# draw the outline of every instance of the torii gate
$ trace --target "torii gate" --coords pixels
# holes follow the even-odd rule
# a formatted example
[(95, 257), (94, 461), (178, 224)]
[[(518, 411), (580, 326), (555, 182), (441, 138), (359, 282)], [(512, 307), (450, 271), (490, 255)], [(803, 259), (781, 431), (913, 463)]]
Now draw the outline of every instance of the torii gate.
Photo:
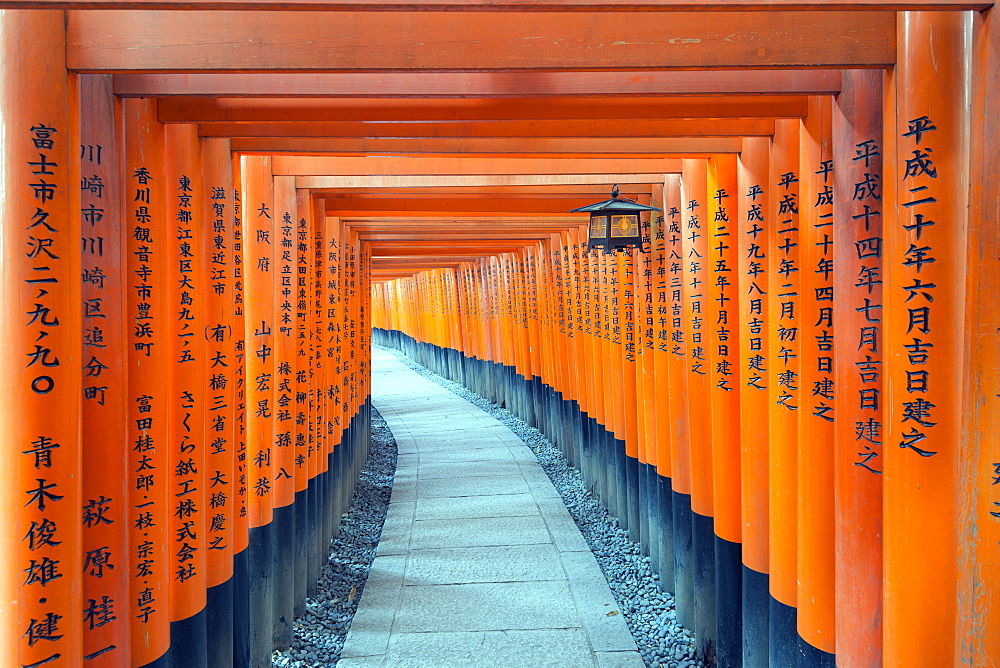
[[(377, 326), (421, 333), (433, 345), (484, 353), (576, 393), (634, 461), (668, 481), (695, 545), (677, 553), (677, 597), (705, 652), (750, 665), (830, 664), (987, 665), (1000, 660), (996, 570), (1000, 561), (1000, 448), (995, 437), (999, 319), (988, 300), (999, 284), (998, 23), (992, 3), (947, 1), (454, 0), (389, 2), (232, 0), (0, 0), (0, 126), (2, 130), (3, 392), (7, 487), (0, 494), (3, 541), (3, 666), (268, 665), (271, 646), (288, 642), (291, 618), (315, 576), (365, 450), (369, 280), (376, 280)], [(677, 327), (666, 318), (656, 335), (680, 336), (686, 357), (650, 354), (651, 376), (623, 385), (620, 377), (646, 368), (606, 342), (560, 346), (559, 332), (547, 332), (554, 355), (543, 360), (515, 332), (514, 301), (482, 313), (475, 340), (457, 325), (459, 299), (494, 299), (496, 286), (530, 290), (518, 267), (541, 267), (536, 279), (575, 287), (558, 298), (590, 310), (582, 296), (602, 276), (621, 286), (592, 293), (605, 312), (643, 290), (627, 261), (573, 257), (580, 222), (564, 213), (614, 185), (668, 210), (666, 225), (716, 224), (724, 190), (738, 213), (739, 242), (715, 252), (707, 237), (667, 236), (650, 257), (698, 255), (739, 268), (740, 288), (761, 268), (760, 293), (723, 291), (738, 312), (739, 345), (713, 361), (739, 365), (739, 402), (733, 403), (691, 362), (698, 333), (689, 313)], [(567, 370), (569, 350), (592, 356), (628, 411)], [(714, 268), (686, 265), (675, 303), (720, 315), (691, 281), (717, 280)], [(638, 538), (655, 529), (625, 473), (621, 510)], [(662, 411), (674, 426), (660, 437), (641, 429)], [(442, 309), (429, 326), (417, 312), (429, 298)], [(753, 391), (757, 356), (769, 391)], [(739, 420), (739, 434), (707, 428)], [(826, 237), (827, 214), (845, 233)], [(798, 308), (797, 336), (783, 319)], [(835, 319), (823, 302), (836, 289)], [(722, 586), (735, 571), (741, 593)], [(771, 329), (755, 337), (756, 316)]]

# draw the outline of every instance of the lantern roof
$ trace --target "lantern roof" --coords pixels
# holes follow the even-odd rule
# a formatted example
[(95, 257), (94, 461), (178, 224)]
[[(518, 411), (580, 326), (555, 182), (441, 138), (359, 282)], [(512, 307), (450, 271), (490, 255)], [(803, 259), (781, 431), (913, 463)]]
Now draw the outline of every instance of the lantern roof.
[(612, 199), (573, 209), (569, 212), (591, 212), (607, 210), (612, 211), (619, 210), (642, 211), (661, 211), (661, 208), (640, 204), (630, 199), (619, 196), (618, 188), (616, 185), (612, 191)]

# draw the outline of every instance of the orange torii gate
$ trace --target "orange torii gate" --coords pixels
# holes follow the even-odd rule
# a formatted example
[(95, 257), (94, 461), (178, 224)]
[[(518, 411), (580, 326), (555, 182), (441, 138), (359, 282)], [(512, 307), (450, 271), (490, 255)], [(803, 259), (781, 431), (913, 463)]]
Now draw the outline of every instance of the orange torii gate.
[[(557, 442), (651, 557), (706, 660), (725, 665), (987, 665), (1000, 660), (995, 568), (1000, 561), (1000, 451), (995, 438), (997, 318), (986, 300), (998, 281), (997, 18), (991, 3), (958, 1), (606, 0), (359, 2), (355, 0), (0, 0), (0, 124), (3, 130), (4, 392), (8, 488), (4, 495), (4, 666), (268, 665), (271, 648), (288, 645), (291, 619), (313, 585), (367, 449), (369, 332), (515, 410)], [(640, 252), (615, 258), (587, 254), (580, 220), (565, 214), (616, 183), (630, 196), (664, 206)]]

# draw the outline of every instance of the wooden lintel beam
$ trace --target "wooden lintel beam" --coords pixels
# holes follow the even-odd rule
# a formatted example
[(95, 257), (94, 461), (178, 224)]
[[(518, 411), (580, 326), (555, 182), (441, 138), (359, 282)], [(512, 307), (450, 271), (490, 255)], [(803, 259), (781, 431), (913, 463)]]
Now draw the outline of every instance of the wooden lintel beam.
[(401, 266), (410, 265), (418, 263), (456, 263), (475, 260), (478, 256), (469, 255), (467, 256), (448, 256), (444, 257), (426, 256), (415, 257), (411, 256), (407, 257), (387, 256), (372, 256), (372, 266), (382, 268), (389, 265), (396, 266)]
[(485, 223), (477, 225), (452, 225), (444, 223), (433, 226), (389, 226), (371, 227), (349, 226), (360, 234), (416, 234), (431, 235), (438, 234), (443, 231), (472, 233), (481, 234), (493, 232), (514, 233), (535, 233), (542, 231), (547, 234), (571, 227), (567, 224), (511, 225), (489, 225)]
[(895, 13), (884, 11), (809, 11), (649, 13), (638, 20), (634, 12), (536, 12), (527, 19), (523, 13), (447, 12), (355, 12), (103, 11), (69, 11), (67, 27), (67, 65), (70, 70), (110, 72), (145, 71), (174, 72), (194, 71), (403, 72), (428, 71), (561, 71), (699, 69), (885, 67), (895, 62)]
[(442, 175), (395, 175), (301, 176), (296, 178), (296, 187), (321, 191), (325, 189), (358, 188), (365, 189), (388, 187), (412, 188), (458, 186), (513, 186), (566, 185), (662, 184), (664, 174), (680, 173), (679, 165), (665, 170), (663, 175), (623, 173), (555, 174), (500, 175), (488, 174)]
[[(602, 186), (572, 188), (568, 187), (511, 189), (382, 189), (371, 191), (352, 190), (348, 191), (328, 192), (323, 195), (323, 199), (389, 199), (393, 198), (416, 199), (442, 198), (494, 199), (499, 197), (517, 199), (551, 199), (596, 198), (609, 196), (609, 188)], [(621, 195), (632, 198), (643, 195), (650, 196), (651, 187), (620, 186)]]
[(469, 241), (457, 240), (449, 243), (413, 242), (400, 243), (378, 242), (368, 242), (372, 250), (373, 255), (467, 255), (480, 252), (504, 252), (519, 249), (527, 245), (536, 244), (537, 240), (525, 240), (519, 243), (513, 241), (493, 242)]
[[(301, 138), (349, 138), (368, 139), (373, 145), (377, 139), (499, 138), (514, 140), (522, 138), (554, 138), (573, 139), (596, 138), (627, 138), (769, 136), (774, 134), (774, 119), (755, 118), (751, 119), (725, 118), (721, 119), (619, 119), (483, 121), (376, 123), (345, 121), (323, 122), (319, 121), (234, 123), (205, 123), (198, 126), (201, 137), (253, 138), (268, 137)], [(508, 141), (513, 146), (517, 146), (517, 141)]]
[(422, 225), (448, 223), (478, 225), (489, 223), (503, 225), (511, 223), (518, 224), (576, 224), (579, 220), (579, 214), (563, 214), (527, 217), (523, 216), (477, 215), (464, 213), (441, 216), (435, 216), (417, 215), (401, 217), (379, 217), (371, 216), (347, 217), (337, 216), (338, 220), (351, 227), (369, 225), (407, 225), (411, 224)]
[(551, 158), (536, 159), (490, 158), (401, 157), (395, 156), (359, 157), (279, 156), (272, 158), (272, 173), (276, 176), (370, 176), (440, 175), (444, 176), (467, 175), (517, 175), (607, 173), (660, 174), (680, 171), (680, 161), (676, 159), (651, 158), (622, 160), (610, 158), (588, 160)]
[[(568, 119), (799, 118), (807, 115), (808, 101), (804, 95), (737, 94), (656, 96), (650, 97), (571, 97), (533, 98), (526, 104), (525, 97), (509, 98), (472, 97), (474, 90), (460, 98), (359, 98), (325, 97), (162, 98), (158, 100), (158, 121), (165, 123), (308, 121), (409, 122)], [(751, 70), (736, 73), (703, 71), (661, 73), (672, 75), (696, 74), (709, 78), (720, 73), (735, 78), (757, 79), (766, 74), (769, 78), (810, 76), (818, 74), (835, 76), (836, 90), (815, 90), (811, 94), (836, 94), (839, 90), (839, 71), (811, 70)], [(273, 77), (276, 83), (299, 75), (257, 75), (253, 74), (187, 75), (134, 74), (114, 76), (114, 80), (137, 77), (175, 77), (182, 80), (218, 77), (236, 82), (248, 77)], [(630, 73), (630, 79), (644, 79), (649, 73)], [(580, 75), (596, 73), (560, 73), (568, 75)], [(421, 74), (412, 74), (406, 78), (419, 78)], [(349, 76), (345, 75), (301, 75), (306, 76)]]
[(407, 243), (415, 241), (434, 241), (438, 242), (455, 240), (476, 241), (483, 243), (491, 243), (495, 241), (514, 242), (518, 243), (545, 239), (549, 237), (550, 231), (520, 232), (505, 232), (497, 231), (474, 233), (450, 231), (446, 229), (440, 229), (432, 233), (386, 233), (364, 232), (359, 233), (358, 238), (362, 240), (373, 242), (392, 242)]
[(595, 139), (580, 141), (573, 139), (525, 139), (513, 142), (495, 139), (438, 139), (424, 140), (402, 139), (292, 139), (284, 138), (232, 139), (232, 150), (249, 155), (304, 154), (355, 157), (389, 155), (459, 157), (463, 155), (474, 155), (482, 157), (541, 158), (557, 156), (567, 158), (613, 158), (632, 159), (647, 158), (653, 155), (674, 158), (688, 158), (715, 153), (739, 153), (742, 145), (741, 137), (670, 137), (665, 139)]
[(441, 12), (445, 11), (482, 12), (621, 12), (671, 12), (704, 11), (708, 12), (803, 11), (823, 10), (828, 11), (885, 10), (891, 11), (948, 10), (985, 10), (994, 4), (988, 0), (0, 0), (0, 8), (33, 9), (106, 9), (264, 11), (282, 10), (325, 11)]
[[(719, 71), (649, 70), (638, 74), (634, 71), (528, 72), (295, 73), (203, 73), (176, 74), (157, 72), (115, 74), (113, 81), (115, 93), (122, 97), (269, 98), (349, 98), (338, 106), (350, 106), (350, 100), (394, 99), (401, 98), (409, 102), (421, 101), (426, 107), (435, 98), (456, 99), (471, 97), (495, 99), (518, 98), (560, 99), (586, 97), (616, 100), (640, 97), (742, 95), (788, 95), (833, 94), (840, 91), (840, 70), (777, 70)], [(208, 118), (204, 120), (240, 120), (236, 118)]]

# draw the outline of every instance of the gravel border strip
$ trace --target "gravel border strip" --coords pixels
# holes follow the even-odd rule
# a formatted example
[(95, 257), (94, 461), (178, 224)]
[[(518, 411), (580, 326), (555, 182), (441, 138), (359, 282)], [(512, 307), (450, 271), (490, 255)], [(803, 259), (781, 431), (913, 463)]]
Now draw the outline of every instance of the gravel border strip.
[(317, 597), (306, 599), (306, 613), (295, 620), (293, 628), (294, 638), (291, 648), (283, 651), (277, 650), (272, 653), (272, 666), (276, 668), (323, 668), (335, 666), (340, 658), (350, 625), (357, 610), (376, 551), (389, 504), (397, 461), (397, 446), (392, 433), (382, 417), (373, 406), (371, 412), (371, 444), (368, 460), (360, 475), (347, 512), (343, 515), (337, 535), (332, 541), (328, 561), (322, 570)]
[(563, 453), (548, 441), (538, 429), (531, 427), (511, 412), (492, 403), (458, 383), (449, 380), (427, 369), (396, 349), (373, 344), (374, 348), (392, 353), (407, 367), (482, 409), (505, 425), (530, 448), (560, 494), (568, 510), (594, 554), (620, 607), (646, 666), (652, 668), (704, 668), (704, 663), (696, 658), (693, 634), (677, 623), (673, 597), (659, 589), (657, 575), (651, 570), (649, 558), (642, 555), (640, 546), (630, 539), (587, 488), (579, 471), (569, 465)]

